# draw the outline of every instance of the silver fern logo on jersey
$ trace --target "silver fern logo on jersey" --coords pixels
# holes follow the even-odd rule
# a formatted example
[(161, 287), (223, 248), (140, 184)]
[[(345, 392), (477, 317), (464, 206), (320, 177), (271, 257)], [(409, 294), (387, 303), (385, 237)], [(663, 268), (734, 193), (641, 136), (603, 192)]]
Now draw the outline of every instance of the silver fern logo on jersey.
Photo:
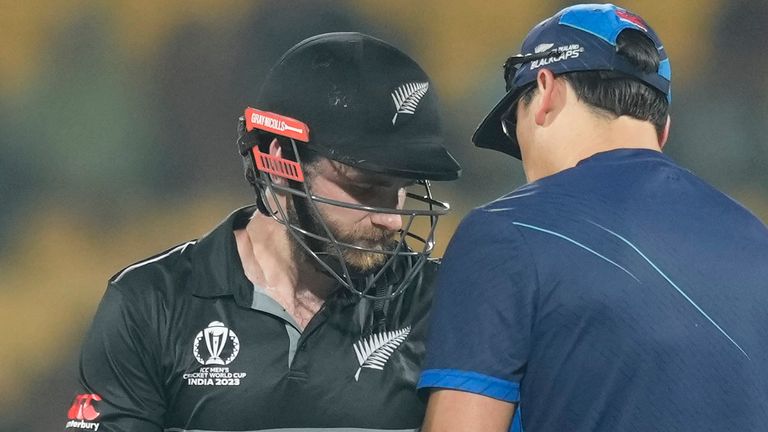
[(377, 333), (359, 341), (353, 345), (360, 366), (355, 375), (355, 380), (359, 381), (359, 376), (363, 368), (382, 370), (391, 356), (395, 351), (405, 340), (408, 336), (411, 330), (410, 326), (401, 329), (393, 331)]
[(429, 87), (429, 82), (409, 82), (401, 85), (396, 89), (391, 94), (395, 107), (396, 112), (392, 120), (392, 124), (395, 125), (397, 118), (399, 114), (407, 114), (414, 115), (420, 101), (428, 91)]

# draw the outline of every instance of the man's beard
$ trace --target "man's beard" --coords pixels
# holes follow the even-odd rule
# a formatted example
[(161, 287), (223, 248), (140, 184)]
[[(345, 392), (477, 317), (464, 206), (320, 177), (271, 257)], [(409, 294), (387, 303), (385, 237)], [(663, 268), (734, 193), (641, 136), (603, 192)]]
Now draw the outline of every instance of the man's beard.
[[(346, 229), (334, 221), (319, 214), (317, 209), (310, 206), (305, 198), (288, 199), (286, 205), (287, 209), (288, 222), (309, 232), (324, 237), (328, 237), (323, 221), (333, 237), (339, 243), (344, 243), (375, 250), (385, 252), (394, 250), (398, 243), (395, 239), (396, 234), (378, 227)], [(339, 250), (344, 261), (351, 272), (359, 274), (367, 274), (372, 273), (385, 264), (390, 254), (364, 251), (341, 246)], [(299, 233), (308, 248), (320, 256), (327, 255), (336, 257), (338, 253), (336, 248), (332, 243), (324, 241)], [(292, 236), (288, 236), (291, 238), (292, 252), (295, 257), (306, 262), (311, 256), (306, 249)]]

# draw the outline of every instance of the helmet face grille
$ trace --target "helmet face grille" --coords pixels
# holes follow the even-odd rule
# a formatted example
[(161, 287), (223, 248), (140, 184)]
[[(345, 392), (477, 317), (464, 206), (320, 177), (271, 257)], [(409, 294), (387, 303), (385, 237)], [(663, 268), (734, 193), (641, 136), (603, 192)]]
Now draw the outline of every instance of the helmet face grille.
[[(256, 169), (254, 185), (257, 195), (263, 197), (266, 214), (285, 226), (292, 239), (319, 268), (356, 296), (376, 300), (387, 300), (398, 296), (413, 282), (434, 248), (434, 236), (439, 217), (449, 210), (448, 204), (432, 199), (429, 181), (419, 181), (412, 188), (424, 189), (422, 193), (412, 190), (407, 191), (404, 208), (375, 207), (335, 200), (313, 194), (304, 178), (300, 159), (296, 162), (274, 157), (258, 152), (258, 148), (254, 146), (252, 163)], [(317, 227), (312, 228), (304, 226), (290, 217), (288, 209), (280, 203), (279, 194), (295, 199), (303, 199), (314, 214), (320, 214), (316, 204), (321, 204), (368, 212), (399, 215), (403, 220), (402, 228), (393, 235), (392, 243), (385, 248), (349, 243), (337, 238), (328, 223), (321, 217), (317, 218)], [(383, 256), (381, 264), (370, 271), (359, 273), (348, 263), (346, 256), (350, 253), (359, 253)], [(272, 181), (272, 174), (297, 180), (301, 174), (301, 183), (278, 184)], [(295, 153), (297, 143), (291, 140)]]

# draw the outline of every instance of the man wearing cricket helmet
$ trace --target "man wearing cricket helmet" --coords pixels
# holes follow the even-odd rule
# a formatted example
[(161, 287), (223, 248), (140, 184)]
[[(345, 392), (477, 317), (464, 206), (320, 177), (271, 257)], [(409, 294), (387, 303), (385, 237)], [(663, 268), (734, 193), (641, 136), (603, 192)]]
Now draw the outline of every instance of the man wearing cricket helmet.
[(429, 180), (456, 180), (461, 168), (443, 146), (435, 92), (426, 74), (411, 58), (385, 42), (359, 33), (332, 33), (312, 37), (292, 47), (272, 69), (258, 97), (240, 118), (237, 145), (244, 161), (246, 177), (256, 190), (256, 205), (237, 210), (208, 235), (131, 266), (112, 278), (84, 344), (80, 367), (82, 387), (68, 413), (70, 430), (210, 431), (344, 428), (348, 430), (414, 430), (421, 425), (424, 407), (414, 391), (424, 347), (425, 324), (437, 262), (428, 258), (434, 247), (435, 224), (449, 206), (431, 197)]

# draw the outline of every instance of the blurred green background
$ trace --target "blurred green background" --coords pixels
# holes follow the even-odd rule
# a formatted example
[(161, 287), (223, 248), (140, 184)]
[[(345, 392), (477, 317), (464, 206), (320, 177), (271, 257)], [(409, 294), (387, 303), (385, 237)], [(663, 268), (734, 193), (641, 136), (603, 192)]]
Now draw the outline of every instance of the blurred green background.
[[(5, 329), (0, 372), (0, 430), (62, 430), (75, 388), (79, 345), (109, 277), (124, 266), (182, 241), (201, 236), (232, 209), (250, 202), (252, 193), (242, 178), (240, 159), (234, 149), (235, 119), (253, 99), (268, 69), (288, 47), (310, 35), (330, 31), (362, 31), (390, 41), (415, 57), (428, 71), (441, 98), (449, 148), (465, 168), (460, 182), (437, 186), (437, 196), (453, 203), (454, 215), (441, 220), (439, 255), (461, 217), (470, 209), (520, 185), (524, 179), (519, 162), (490, 151), (474, 149), (468, 140), (476, 125), (504, 91), (500, 64), (517, 49), (528, 28), (571, 2), (555, 1), (340, 0), (210, 1), (195, 0), (29, 1), (0, 0), (0, 262), (0, 311)], [(650, 21), (665, 42), (673, 67), (672, 135), (666, 152), (768, 221), (768, 62), (764, 47), (768, 37), (768, 2), (764, 0), (641, 0), (621, 3)]]

